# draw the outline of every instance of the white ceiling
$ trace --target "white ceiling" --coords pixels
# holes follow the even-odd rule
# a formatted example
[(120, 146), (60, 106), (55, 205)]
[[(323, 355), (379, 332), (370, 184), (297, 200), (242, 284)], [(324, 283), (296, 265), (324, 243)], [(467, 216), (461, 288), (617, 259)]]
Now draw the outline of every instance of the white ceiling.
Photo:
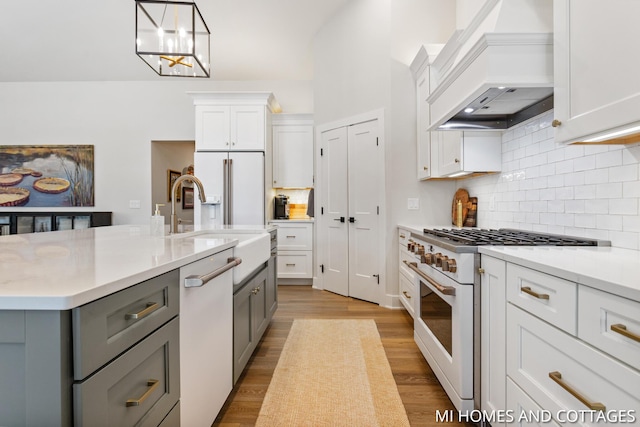
[[(41, 81), (128, 81), (161, 79), (135, 53), (135, 0), (39, 0), (33, 1), (3, 0), (0, 16), (0, 51), (4, 61), (0, 69), (0, 82)], [(212, 79), (221, 80), (311, 80), (313, 76), (313, 37), (326, 21), (350, 0), (199, 0), (195, 2), (211, 32)]]

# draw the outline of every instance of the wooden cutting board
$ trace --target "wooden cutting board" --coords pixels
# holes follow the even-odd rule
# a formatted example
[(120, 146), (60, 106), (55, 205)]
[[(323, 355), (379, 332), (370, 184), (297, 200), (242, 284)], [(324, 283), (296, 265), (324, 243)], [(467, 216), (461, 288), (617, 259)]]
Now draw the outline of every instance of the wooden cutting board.
[(462, 204), (462, 224), (464, 225), (468, 214), (469, 208), (469, 192), (465, 189), (458, 189), (454, 195), (452, 202), (452, 224), (456, 225), (457, 201), (460, 200)]

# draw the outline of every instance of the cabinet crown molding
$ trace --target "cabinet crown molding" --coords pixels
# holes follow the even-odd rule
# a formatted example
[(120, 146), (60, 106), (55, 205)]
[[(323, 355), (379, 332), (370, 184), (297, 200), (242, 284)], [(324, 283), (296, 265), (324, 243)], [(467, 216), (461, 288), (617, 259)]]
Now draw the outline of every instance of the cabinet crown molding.
[(194, 105), (264, 105), (268, 107), (272, 113), (280, 113), (282, 109), (272, 92), (252, 92), (222, 91), (191, 91), (187, 93), (193, 100)]

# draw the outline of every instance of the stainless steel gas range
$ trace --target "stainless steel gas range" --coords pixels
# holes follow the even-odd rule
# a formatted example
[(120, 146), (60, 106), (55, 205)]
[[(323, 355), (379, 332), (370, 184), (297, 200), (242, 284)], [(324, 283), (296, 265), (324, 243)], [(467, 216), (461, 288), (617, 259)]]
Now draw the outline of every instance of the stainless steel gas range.
[(501, 246), (610, 246), (610, 242), (593, 239), (540, 233), (514, 229), (426, 228), (422, 232), (412, 231), (406, 248), (413, 254), (413, 259), (403, 261), (405, 265), (416, 273), (417, 281), (416, 286), (419, 293), (414, 324), (414, 335), (415, 341), (453, 403), (459, 411), (471, 411), (480, 407), (480, 288), (481, 284), (480, 275), (481, 257), (477, 247), (486, 245)]

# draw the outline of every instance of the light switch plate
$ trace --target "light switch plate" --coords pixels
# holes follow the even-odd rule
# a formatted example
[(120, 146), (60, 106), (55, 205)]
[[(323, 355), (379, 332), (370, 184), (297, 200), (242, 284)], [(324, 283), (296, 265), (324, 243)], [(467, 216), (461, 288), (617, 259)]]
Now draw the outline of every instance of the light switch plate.
[(417, 198), (408, 198), (407, 201), (407, 206), (409, 210), (418, 210), (419, 208), (419, 199)]
[(130, 200), (129, 203), (129, 208), (132, 209), (140, 209), (140, 200)]

